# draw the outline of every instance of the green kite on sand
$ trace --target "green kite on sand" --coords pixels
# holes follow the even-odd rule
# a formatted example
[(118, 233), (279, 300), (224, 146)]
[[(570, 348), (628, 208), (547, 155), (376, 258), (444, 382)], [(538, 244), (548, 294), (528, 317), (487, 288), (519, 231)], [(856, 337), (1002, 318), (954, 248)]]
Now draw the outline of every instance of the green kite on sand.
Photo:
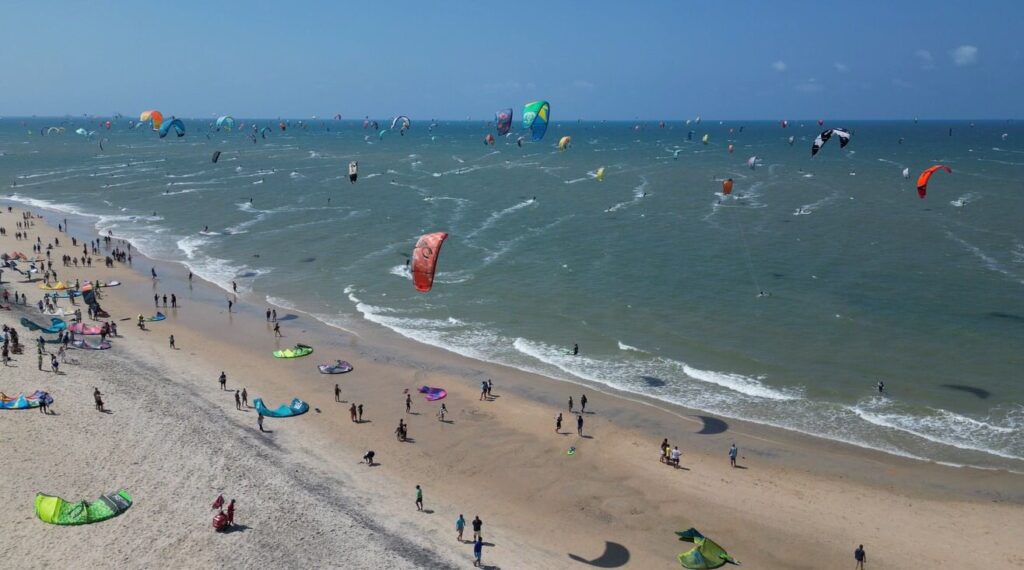
[(132, 499), (128, 492), (123, 489), (118, 492), (100, 496), (95, 502), (89, 502), (84, 500), (74, 503), (66, 501), (59, 497), (38, 493), (35, 499), (35, 510), (38, 517), (45, 522), (58, 525), (81, 525), (104, 521), (117, 516), (127, 510), (132, 505)]
[(289, 349), (279, 350), (273, 352), (273, 356), (276, 358), (296, 358), (306, 356), (313, 352), (313, 348), (307, 345), (300, 344), (296, 344), (293, 348)]
[(728, 563), (738, 565), (740, 564), (720, 546), (710, 539), (704, 536), (693, 527), (685, 531), (676, 532), (680, 540), (695, 543), (694, 548), (678, 555), (678, 561), (683, 567), (693, 570), (716, 569)]

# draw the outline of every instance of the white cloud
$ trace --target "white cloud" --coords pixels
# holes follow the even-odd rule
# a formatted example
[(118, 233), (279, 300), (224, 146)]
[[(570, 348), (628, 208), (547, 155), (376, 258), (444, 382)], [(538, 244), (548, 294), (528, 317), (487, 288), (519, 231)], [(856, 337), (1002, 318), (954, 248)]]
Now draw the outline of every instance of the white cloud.
[(845, 73), (849, 71), (849, 67), (846, 64), (838, 62), (834, 62), (834, 67), (838, 72)]
[(797, 84), (794, 88), (801, 93), (818, 93), (824, 90), (824, 86), (814, 78), (811, 78), (801, 83)]
[(573, 87), (581, 89), (592, 89), (596, 86), (592, 82), (585, 80), (579, 79), (573, 80)]
[(930, 51), (923, 49), (917, 49), (914, 54), (920, 61), (923, 69), (932, 69), (935, 67), (934, 63), (934, 59)]
[(787, 69), (787, 65), (784, 61), (778, 60), (771, 64), (771, 66), (775, 71), (780, 72), (785, 72)]
[(978, 48), (971, 45), (962, 45), (951, 51), (950, 54), (954, 64), (958, 66), (967, 66), (975, 64), (978, 59)]

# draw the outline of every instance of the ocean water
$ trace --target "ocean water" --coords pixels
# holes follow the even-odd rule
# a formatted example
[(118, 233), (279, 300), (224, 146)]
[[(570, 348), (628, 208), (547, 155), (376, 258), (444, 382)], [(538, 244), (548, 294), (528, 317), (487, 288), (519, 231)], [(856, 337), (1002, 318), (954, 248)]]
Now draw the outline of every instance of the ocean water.
[[(379, 136), (356, 122), (315, 120), (280, 131), (275, 120), (255, 121), (274, 130), (253, 143), (247, 129), (212, 133), (207, 120), (186, 120), (188, 136), (161, 140), (147, 128), (131, 130), (123, 118), (106, 131), (93, 119), (4, 119), (0, 120), (0, 179), (8, 202), (92, 217), (97, 231), (127, 238), (148, 256), (181, 263), (228, 290), (233, 279), (254, 304), (269, 300), (345, 328), (380, 325), (421, 343), (565, 380), (600, 384), (707, 411), (918, 458), (964, 465), (1024, 470), (1024, 128), (1015, 123), (842, 122), (855, 133), (845, 150), (833, 138), (814, 159), (808, 149), (819, 129), (814, 121), (769, 122), (633, 123), (553, 122), (544, 141), (516, 146), (516, 134), (487, 147), (485, 122), (414, 122), (410, 131)], [(433, 292), (414, 291), (405, 264), (418, 235), (447, 230)], [(916, 174), (936, 162), (954, 170), (933, 176), (926, 200), (917, 198)], [(349, 160), (361, 163), (357, 185), (346, 179)], [(735, 180), (732, 197), (720, 195), (722, 179)], [(566, 152), (554, 147), (563, 134), (574, 140)], [(79, 125), (98, 132), (90, 138), (72, 134)], [(49, 126), (65, 126), (66, 134), (40, 135)], [(887, 382), (886, 396), (873, 391), (878, 378)]]

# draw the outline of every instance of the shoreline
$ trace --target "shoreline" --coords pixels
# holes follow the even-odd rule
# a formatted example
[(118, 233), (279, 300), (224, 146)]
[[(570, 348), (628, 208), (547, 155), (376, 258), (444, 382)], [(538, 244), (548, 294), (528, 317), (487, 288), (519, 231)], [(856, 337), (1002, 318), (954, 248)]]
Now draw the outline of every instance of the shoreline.
[[(161, 268), (176, 262), (156, 262), (161, 278), (152, 288), (174, 287), (185, 304), (152, 329), (172, 333), (195, 360), (168, 362), (161, 335), (130, 344), (139, 357), (195, 377), (197, 372), (230, 367), (229, 378), (248, 378), (251, 397), (268, 394), (275, 403), (299, 396), (326, 413), (270, 423), (293, 452), (355, 480), (357, 488), (391, 506), (409, 498), (408, 483), (422, 479), (442, 516), (412, 522), (428, 536), (447, 533), (458, 509), (471, 519), (473, 512), (455, 504), (473, 504), (500, 537), (484, 557), (508, 567), (563, 567), (567, 552), (600, 551), (601, 538), (628, 545), (638, 567), (670, 567), (681, 548), (671, 531), (696, 525), (742, 560), (768, 567), (808, 567), (793, 552), (814, 546), (822, 551), (817, 561), (827, 566), (846, 559), (854, 531), (888, 567), (905, 567), (900, 560), (910, 549), (939, 564), (955, 551), (951, 545), (937, 548), (928, 539), (937, 527), (949, 527), (942, 517), (954, 515), (959, 524), (975, 523), (976, 535), (1009, 533), (1014, 525), (998, 526), (990, 509), (1003, 510), (1007, 519), (1022, 520), (1024, 497), (1018, 476), (1008, 472), (978, 472), (916, 461), (740, 420), (704, 420), (701, 411), (667, 409), (589, 385), (586, 392), (608, 394), (591, 399), (598, 413), (586, 416), (588, 430), (597, 440), (550, 436), (553, 413), (565, 409), (563, 397), (580, 389), (552, 379), (464, 357), (408, 340), (387, 329), (340, 333), (331, 325), (299, 317), (285, 322), (286, 342), (271, 341), (259, 307), (243, 297), (224, 325), (223, 295), (215, 283), (196, 283), (192, 289)], [(427, 384), (446, 387), (453, 425), (411, 416), (413, 445), (394, 442), (386, 425), (401, 414), (401, 389)], [(326, 403), (334, 377), (320, 378), (312, 364), (335, 352), (357, 367), (339, 378), (345, 397), (366, 401), (372, 423), (384, 408), (394, 414), (367, 426), (351, 428), (342, 410)], [(122, 287), (105, 293), (113, 316), (149, 310), (148, 276), (119, 265), (114, 270), (90, 269), (123, 279)], [(683, 448), (683, 472), (654, 462), (661, 433)], [(267, 350), (298, 342), (316, 346), (314, 358), (271, 363)], [(383, 469), (374, 469), (371, 481), (351, 462), (369, 444), (380, 452)], [(723, 465), (729, 441), (737, 441), (749, 470), (732, 470)], [(475, 400), (478, 381), (495, 377), (497, 398), (489, 403)], [(212, 390), (215, 372), (193, 381), (197, 390)], [(566, 461), (564, 447), (573, 440), (581, 453)], [(891, 509), (909, 498), (925, 503), (914, 508)], [(836, 505), (841, 505), (849, 524), (835, 520)], [(415, 396), (414, 410), (432, 409)], [(872, 520), (871, 512), (886, 512), (887, 520)], [(1002, 554), (1008, 563), (1022, 563), (1008, 551)], [(399, 518), (406, 515), (386, 511), (377, 516)], [(776, 528), (780, 516), (787, 519), (788, 529)], [(279, 376), (266, 378), (271, 367)]]
[[(346, 327), (336, 322), (329, 322), (311, 311), (300, 308), (287, 299), (278, 299), (269, 294), (243, 290), (235, 295), (228, 286), (197, 275), (200, 280), (228, 296), (236, 295), (236, 304), (243, 308), (247, 306), (257, 313), (254, 297), (262, 297), (262, 304), (285, 312), (292, 311), (300, 313), (325, 328), (360, 337), (369, 338), (393, 348), (406, 351), (413, 347), (427, 348), (424, 358), (429, 361), (443, 360), (447, 357), (462, 359), (514, 375), (522, 375), (586, 389), (616, 398), (651, 407), (655, 410), (684, 419), (702, 416), (718, 416), (748, 427), (748, 431), (766, 430), (777, 438), (799, 440), (806, 437), (821, 441), (826, 445), (836, 444), (853, 448), (850, 452), (864, 451), (941, 467), (1003, 473), (1024, 476), (1024, 471), (1000, 466), (987, 466), (938, 460), (883, 446), (874, 446), (863, 442), (816, 434), (794, 427), (758, 420), (745, 419), (690, 407), (651, 395), (617, 388), (604, 383), (582, 378), (559, 377), (540, 371), (467, 355), (452, 348), (410, 337), (385, 325), (368, 320), (357, 308), (355, 315), (344, 315)], [(31, 199), (33, 207), (69, 216), (73, 225), (102, 238), (101, 230), (96, 226), (105, 216), (71, 211), (46, 200)], [(163, 259), (137, 249), (136, 244), (129, 239), (115, 237), (129, 242), (147, 262), (180, 267), (187, 271), (196, 271), (187, 261)], [(16, 200), (7, 195), (0, 198), (0, 202), (13, 203), (15, 209), (26, 209), (24, 198)], [(980, 453), (993, 453), (979, 449), (963, 448), (946, 442), (939, 444)], [(345, 292), (354, 305), (358, 304), (346, 287)], [(142, 270), (135, 270), (138, 275), (146, 276)]]

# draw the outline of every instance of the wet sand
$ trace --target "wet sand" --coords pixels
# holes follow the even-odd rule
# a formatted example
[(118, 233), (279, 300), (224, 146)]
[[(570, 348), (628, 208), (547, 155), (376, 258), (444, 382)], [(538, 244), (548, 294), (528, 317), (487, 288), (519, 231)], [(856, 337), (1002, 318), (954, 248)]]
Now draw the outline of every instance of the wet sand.
[[(907, 459), (584, 386), (570, 384), (472, 360), (408, 341), (371, 324), (343, 332), (298, 313), (280, 323), (285, 338), (276, 339), (262, 312), (268, 306), (257, 295), (239, 295), (232, 314), (227, 312), (227, 292), (196, 279), (190, 287), (182, 266), (148, 261), (133, 251), (134, 267), (77, 269), (60, 266), (60, 255), (79, 253), (64, 235), (53, 259), (60, 279), (119, 279), (124, 285), (104, 290), (102, 302), (122, 333), (109, 351), (70, 351), (81, 364), (64, 366), (61, 377), (36, 370), (34, 347), (0, 375), (0, 389), (9, 394), (44, 389), (55, 395), (55, 417), (33, 411), (0, 411), (0, 429), (8, 458), (0, 466), (0, 490), (10, 501), (0, 519), (0, 533), (14, 544), (48, 544), (46, 551), (12, 550), (15, 564), (32, 566), (79, 561), (136, 566), (162, 565), (247, 567), (264, 561), (292, 566), (379, 567), (452, 567), (472, 564), (472, 546), (455, 541), (454, 521), (459, 513), (484, 519), (485, 563), (500, 568), (561, 568), (586, 566), (676, 568), (675, 554), (689, 548), (672, 534), (692, 526), (716, 540), (748, 566), (770, 568), (830, 568), (852, 563), (852, 550), (863, 542), (873, 569), (960, 565), (1024, 567), (1017, 534), (1024, 525), (1024, 475), (949, 467)], [(75, 500), (124, 487), (134, 494), (134, 507), (115, 520), (70, 530), (35, 521), (31, 500), (37, 490)], [(232, 392), (221, 391), (216, 379), (223, 369), (229, 390), (246, 386), (250, 402), (261, 396), (272, 408), (299, 396), (312, 410), (300, 418), (266, 419), (267, 434), (258, 432), (254, 410), (236, 411)], [(236, 520), (248, 528), (225, 536), (212, 532), (209, 504), (220, 492), (239, 501)], [(153, 293), (177, 294), (180, 309), (160, 308), (169, 318), (138, 331), (133, 317), (154, 312)], [(416, 391), (423, 384), (447, 389), (448, 423), (434, 417), (440, 403), (427, 403)], [(9, 235), (0, 238), (0, 251), (26, 251), (32, 244), (13, 240), (17, 211), (0, 215)], [(657, 462), (658, 444), (664, 437), (683, 451), (681, 470)], [(565, 402), (584, 393), (590, 399), (581, 438)], [(294, 360), (274, 360), (269, 352), (300, 342), (315, 347), (314, 355)], [(4, 284), (38, 301), (43, 291), (4, 270)], [(320, 375), (315, 364), (347, 359), (356, 369), (345, 375)], [(964, 543), (986, 545), (986, 560), (963, 559)], [(100, 387), (113, 414), (93, 410), (91, 387)], [(400, 418), (410, 423), (411, 442), (397, 442), (393, 432)], [(48, 243), (57, 231), (38, 222), (29, 234)], [(351, 402), (364, 404), (364, 423), (351, 423), (347, 409)], [(733, 441), (740, 447), (740, 469), (729, 468), (726, 451)], [(479, 382), (494, 379), (494, 399), (479, 401)], [(414, 485), (424, 485), (426, 512), (414, 510)], [(376, 451), (377, 467), (358, 463), (367, 448)], [(72, 221), (72, 235), (89, 239), (95, 236)], [(553, 417), (560, 411), (565, 415), (561, 434), (555, 434)], [(406, 389), (413, 393), (413, 414), (404, 414)], [(33, 335), (18, 324), (23, 343), (32, 348)], [(0, 317), (11, 326), (21, 317), (16, 310)], [(341, 384), (343, 404), (334, 402), (334, 383)], [(43, 317), (30, 305), (27, 313), (41, 323)], [(179, 350), (167, 347), (172, 333)], [(153, 265), (160, 279), (148, 278)]]

